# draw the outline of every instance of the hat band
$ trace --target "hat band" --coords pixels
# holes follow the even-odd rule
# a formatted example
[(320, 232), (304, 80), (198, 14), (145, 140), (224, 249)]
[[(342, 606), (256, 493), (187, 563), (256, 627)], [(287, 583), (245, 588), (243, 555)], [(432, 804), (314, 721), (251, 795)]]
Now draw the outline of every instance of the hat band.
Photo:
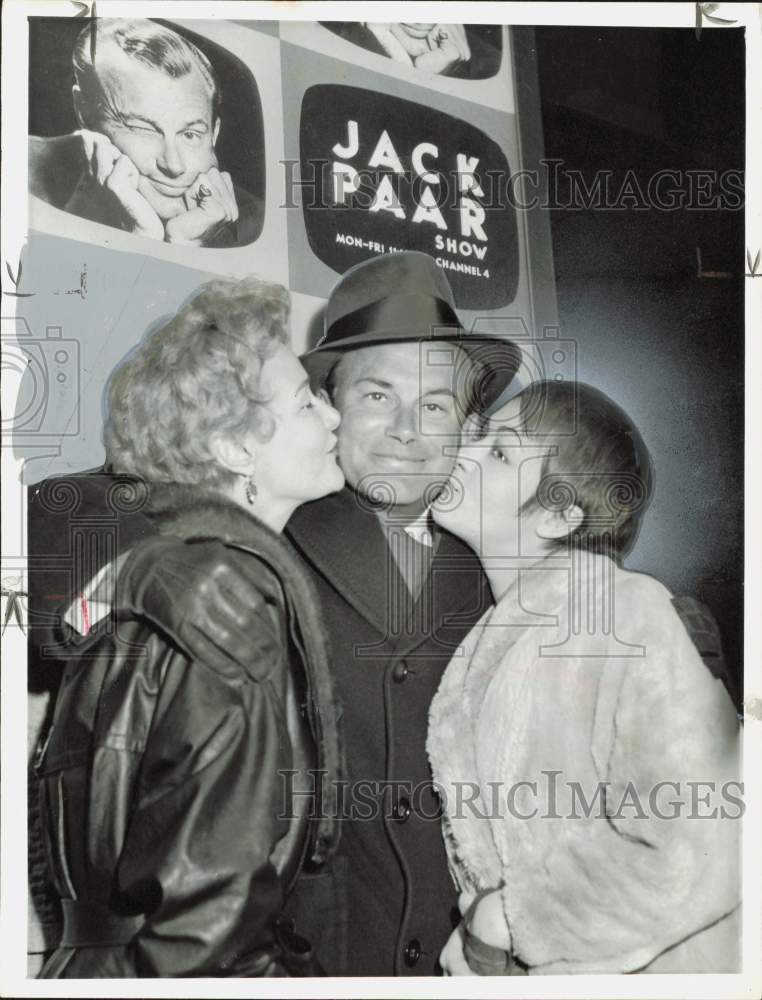
[(389, 335), (397, 333), (403, 335), (428, 331), (421, 339), (436, 339), (435, 327), (448, 326), (462, 327), (453, 307), (443, 299), (421, 293), (410, 293), (401, 295), (392, 295), (352, 311), (334, 321), (328, 328), (318, 347), (325, 347), (361, 333), (371, 338), (374, 333)]

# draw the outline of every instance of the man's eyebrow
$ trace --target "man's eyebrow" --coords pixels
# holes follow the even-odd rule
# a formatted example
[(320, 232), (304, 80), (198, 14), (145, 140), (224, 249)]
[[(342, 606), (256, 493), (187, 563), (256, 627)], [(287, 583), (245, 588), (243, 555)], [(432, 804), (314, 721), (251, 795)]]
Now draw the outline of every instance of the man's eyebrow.
[[(123, 122), (136, 121), (142, 122), (149, 125), (161, 133), (163, 131), (162, 127), (155, 121), (140, 114), (124, 112), (120, 112), (118, 116)], [(177, 132), (182, 132), (193, 126), (202, 126), (208, 130), (208, 124), (205, 119), (199, 118), (183, 124)]]
[(120, 111), (116, 115), (122, 122), (126, 123), (132, 121), (138, 121), (150, 125), (158, 131), (161, 131), (160, 126), (154, 121), (144, 116), (135, 113)]
[[(393, 385), (387, 381), (370, 376), (363, 376), (353, 381), (355, 385), (365, 382), (370, 383), (388, 391), (394, 391)], [(455, 398), (455, 394), (452, 390), (445, 388), (435, 388), (422, 393), (421, 398), (437, 395), (444, 395)]]
[(299, 395), (299, 393), (309, 386), (310, 382), (309, 378), (305, 378), (305, 379), (297, 388), (294, 394), (295, 397)]
[(362, 382), (367, 382), (380, 387), (386, 390), (392, 390), (393, 388), (392, 384), (386, 381), (370, 376), (362, 376), (359, 378), (355, 379), (353, 384), (357, 385)]
[(193, 126), (202, 126), (206, 129), (208, 129), (208, 124), (206, 120), (202, 118), (199, 118), (186, 123), (181, 127), (179, 131), (183, 131)]

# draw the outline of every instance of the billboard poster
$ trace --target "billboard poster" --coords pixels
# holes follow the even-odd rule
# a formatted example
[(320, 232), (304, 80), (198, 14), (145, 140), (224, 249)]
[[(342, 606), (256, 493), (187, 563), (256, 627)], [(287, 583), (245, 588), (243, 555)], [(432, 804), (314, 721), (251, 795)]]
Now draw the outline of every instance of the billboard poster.
[[(748, 594), (758, 594), (758, 561), (749, 556), (757, 351), (747, 319), (757, 309), (759, 11), (733, 4), (658, 5), (248, 3), (11, 0), (3, 7), (3, 936), (13, 957), (1, 978), (10, 995), (43, 996), (47, 978), (71, 978), (77, 995), (104, 995), (139, 977), (143, 995), (268, 995), (260, 977), (278, 977), (282, 995), (359, 995), (358, 982), (392, 984), (376, 995), (425, 995), (433, 976), (468, 975), (476, 993), (490, 990), (480, 975), (557, 976), (565, 996), (628, 995), (631, 973), (648, 972), (658, 995), (746, 996), (760, 982), (758, 890), (740, 822), (716, 827), (658, 816), (657, 832), (640, 835), (631, 799), (613, 813), (618, 753), (649, 788), (679, 785), (676, 798), (699, 815), (703, 782), (722, 784), (721, 818), (745, 819), (758, 790), (746, 771), (733, 770), (737, 743), (746, 756), (761, 742)], [(227, 346), (226, 362), (241, 399), (199, 368), (197, 339), (149, 356), (151, 338), (181, 325), (202, 288), (268, 289), (265, 304), (245, 300), (284, 332), (256, 357), (259, 372), (281, 358), (285, 386), (301, 358), (307, 375), (284, 403)], [(327, 711), (342, 741), (351, 817), (328, 867), (310, 866), (333, 835), (326, 815), (296, 810), (241, 889), (236, 859), (247, 829), (264, 842), (260, 785), (247, 798), (239, 783), (278, 760), (278, 774), (300, 775), (289, 796), (332, 755), (318, 674), (324, 666), (344, 707)], [(604, 832), (563, 819), (563, 835), (519, 814), (525, 750), (545, 777), (569, 760), (605, 791)], [(161, 571), (150, 612), (133, 599), (124, 617), (106, 597), (129, 556), (164, 533), (184, 550), (222, 540), (228, 563), (201, 564), (196, 576), (173, 548), (141, 568), (141, 596)], [(218, 677), (185, 704), (180, 658), (226, 657), (235, 632), (228, 603), (261, 639), (245, 667), (246, 685), (222, 671), (226, 707), (218, 709)], [(450, 790), (509, 782), (502, 827), (486, 813), (460, 842), (450, 826)], [(210, 488), (262, 520), (246, 582), (228, 553), (241, 542), (212, 503)], [(131, 670), (103, 667), (104, 646), (91, 655), (97, 683), (75, 669), (92, 637), (123, 641), (122, 625), (150, 628), (129, 653)], [(141, 478), (110, 463), (120, 433), (124, 453), (139, 455), (176, 492), (156, 516)], [(203, 785), (241, 735), (231, 720), (279, 733), (260, 758), (243, 751), (211, 788)], [(271, 712), (254, 658), (275, 652), (288, 667)], [(443, 371), (473, 366), (473, 378), (500, 387), (482, 404), (467, 378), (445, 389)], [(554, 416), (526, 414), (533, 392), (572, 394)], [(372, 295), (353, 291), (352, 276), (378, 265), (392, 278)], [(626, 547), (605, 549), (615, 533), (594, 503), (631, 525)], [(487, 458), (514, 477), (490, 507)], [(564, 572), (568, 603), (554, 605), (540, 570)], [(309, 521), (319, 506), (355, 498), (351, 517)], [(471, 533), (460, 522), (468, 508), (469, 469), (482, 490)], [(530, 667), (513, 648), (554, 628)], [(590, 471), (602, 452), (618, 467), (614, 489)], [(384, 370), (363, 366), (357, 344), (384, 350)], [(339, 345), (329, 367), (316, 376), (309, 353)], [(376, 782), (367, 824), (357, 789), (368, 775)], [(271, 445), (292, 415), (306, 421), (284, 446)], [(280, 893), (264, 933), (251, 914)], [(170, 841), (168, 876), (147, 864)], [(165, 709), (173, 739), (153, 753)], [(220, 333), (222, 313), (208, 312), (202, 331)], [(97, 822), (85, 807), (104, 784)], [(489, 381), (509, 355), (510, 376)]]
[[(77, 19), (30, 18), (29, 173), (30, 250), (24, 263), (28, 278), (57, 309), (66, 283), (86, 282), (76, 301), (80, 363), (88, 371), (97, 362), (99, 373), (58, 404), (53, 424), (87, 427), (86, 433), (62, 433), (60, 445), (34, 465), (33, 479), (98, 464), (102, 386), (111, 368), (154, 319), (176, 308), (196, 285), (213, 275), (254, 274), (285, 285), (293, 294), (295, 348), (306, 349), (330, 289), (341, 274), (356, 263), (382, 253), (413, 248), (431, 255), (446, 273), (462, 316), (484, 328), (507, 323), (505, 333), (519, 324), (528, 343), (541, 328), (555, 324), (548, 228), (516, 208), (515, 178), (540, 148), (520, 150), (520, 112), (515, 102), (516, 72), (534, 78), (529, 44), (501, 25), (473, 27), (490, 57), (474, 57), (476, 77), (464, 79), (412, 67), (366, 49), (350, 36), (318, 23), (145, 19), (146, 25), (163, 25), (199, 49), (216, 81), (217, 122), (201, 122), (184, 142), (201, 148), (192, 170), (211, 164), (233, 190), (216, 192), (204, 207), (164, 220), (150, 208), (130, 210), (139, 197), (122, 196), (118, 147), (98, 132), (105, 124), (88, 117), (81, 86), (86, 85), (89, 39)], [(109, 131), (138, 160), (154, 139), (148, 132), (164, 101), (160, 91), (135, 105), (137, 119)], [(20, 305), (17, 322), (33, 331), (54, 325), (39, 295)], [(151, 197), (168, 212), (186, 180), (181, 175)], [(18, 421), (19, 442), (30, 429), (39, 441), (39, 426)], [(70, 274), (61, 274), (59, 261), (81, 258)], [(70, 240), (71, 250), (62, 255), (60, 240)]]

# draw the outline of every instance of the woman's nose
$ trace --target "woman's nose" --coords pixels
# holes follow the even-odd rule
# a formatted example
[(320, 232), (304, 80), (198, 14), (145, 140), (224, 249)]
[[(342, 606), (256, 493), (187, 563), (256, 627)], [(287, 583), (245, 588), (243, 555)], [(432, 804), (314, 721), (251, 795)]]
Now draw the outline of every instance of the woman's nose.
[(322, 410), (322, 416), (325, 426), (332, 431), (336, 429), (341, 422), (341, 416), (338, 410), (324, 399), (319, 397)]
[(475, 465), (479, 464), (480, 454), (480, 449), (476, 447), (461, 446), (457, 454), (454, 465), (455, 470), (463, 474), (467, 474)]

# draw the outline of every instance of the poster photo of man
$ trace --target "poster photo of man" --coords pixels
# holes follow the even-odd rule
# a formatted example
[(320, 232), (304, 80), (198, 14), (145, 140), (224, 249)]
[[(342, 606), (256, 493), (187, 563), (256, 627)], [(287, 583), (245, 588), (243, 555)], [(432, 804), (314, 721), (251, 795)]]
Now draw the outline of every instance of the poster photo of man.
[[(221, 138), (231, 105), (224, 105), (220, 72), (201, 48), (174, 28), (151, 20), (108, 18), (79, 26), (70, 44), (60, 45), (60, 26), (45, 18), (31, 23), (29, 177), (30, 193), (43, 201), (76, 216), (140, 236), (180, 245), (214, 248), (247, 246), (259, 237), (264, 222), (263, 177), (251, 179), (242, 168), (245, 161), (230, 162)], [(244, 140), (243, 146), (261, 146), (261, 115), (255, 82), (242, 66), (239, 79), (252, 92), (238, 104), (254, 109), (245, 116), (233, 113), (230, 134)], [(53, 45), (66, 59), (54, 82), (49, 62)], [(52, 107), (45, 92), (55, 86), (59, 98)], [(72, 80), (70, 88), (64, 85), (67, 72)]]
[(500, 27), (495, 25), (466, 25), (454, 23), (387, 22), (320, 22), (323, 26), (340, 37), (371, 52), (386, 56), (398, 63), (432, 74), (471, 80), (485, 79), (494, 76), (500, 67), (502, 52)]

